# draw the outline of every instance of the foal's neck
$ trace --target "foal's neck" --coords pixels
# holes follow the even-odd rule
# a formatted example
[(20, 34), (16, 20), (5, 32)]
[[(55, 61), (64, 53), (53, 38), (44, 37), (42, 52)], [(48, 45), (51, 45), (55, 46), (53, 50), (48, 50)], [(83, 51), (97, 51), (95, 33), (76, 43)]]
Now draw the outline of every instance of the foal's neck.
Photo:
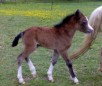
[(68, 37), (73, 38), (74, 35), (76, 31), (76, 28), (75, 27), (70, 25), (71, 26), (65, 26), (61, 27), (60, 31), (64, 33), (62, 34), (66, 34)]
[(70, 29), (68, 31), (69, 36), (73, 38), (74, 35), (76, 31), (76, 29), (74, 28)]

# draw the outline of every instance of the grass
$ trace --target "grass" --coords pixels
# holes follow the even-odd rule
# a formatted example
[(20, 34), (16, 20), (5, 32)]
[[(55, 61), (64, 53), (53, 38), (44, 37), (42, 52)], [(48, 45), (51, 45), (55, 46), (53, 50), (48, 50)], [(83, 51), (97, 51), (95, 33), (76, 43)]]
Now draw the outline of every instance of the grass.
[[(85, 2), (83, 3), (54, 3), (53, 5), (50, 3), (29, 3), (19, 4), (0, 4), (0, 86), (23, 86), (19, 84), (17, 78), (16, 79), (17, 69), (17, 65), (16, 58), (23, 48), (21, 41), (20, 41), (18, 46), (14, 48), (11, 47), (11, 45), (12, 41), (17, 34), (22, 31), (31, 26), (52, 26), (57, 23), (65, 16), (73, 12), (77, 9), (80, 9), (83, 13), (89, 17), (89, 16), (93, 10), (97, 7), (101, 5), (102, 2)], [(69, 78), (69, 73), (65, 64), (62, 58), (59, 58), (58, 62), (55, 67), (53, 74), (55, 81), (54, 83), (50, 83), (47, 79), (47, 77), (46, 73), (50, 63), (50, 56), (52, 51), (48, 49), (43, 48), (39, 48), (36, 52), (30, 55), (31, 60), (32, 60), (36, 67), (37, 71), (37, 76), (34, 80), (32, 77), (28, 68), (28, 67), (24, 61), (23, 64), (23, 74), (25, 81), (26, 79), (26, 83), (24, 86), (68, 86), (75, 86), (71, 80)], [(91, 50), (90, 50), (85, 54), (78, 59), (73, 61), (73, 63), (74, 69), (77, 75), (79, 80), (80, 80), (80, 84), (77, 86), (102, 86), (102, 73), (98, 72), (97, 69), (99, 65), (99, 50), (102, 45), (100, 41), (101, 41), (102, 37), (101, 34), (99, 34)], [(73, 40), (73, 43), (71, 48), (69, 52), (69, 54), (71, 53), (79, 47), (80, 47), (80, 43), (84, 38), (84, 34), (79, 32), (77, 32)]]

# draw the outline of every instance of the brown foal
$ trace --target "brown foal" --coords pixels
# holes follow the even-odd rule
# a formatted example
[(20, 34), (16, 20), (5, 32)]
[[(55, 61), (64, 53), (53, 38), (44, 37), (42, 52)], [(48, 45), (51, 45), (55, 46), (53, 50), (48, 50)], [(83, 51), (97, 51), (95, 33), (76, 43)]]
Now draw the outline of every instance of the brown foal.
[(33, 64), (29, 58), (27, 57), (39, 46), (40, 46), (54, 50), (53, 51), (53, 52), (51, 63), (47, 73), (48, 75), (48, 79), (53, 82), (54, 81), (53, 78), (52, 73), (54, 66), (56, 63), (60, 53), (61, 57), (62, 56), (65, 61), (67, 66), (68, 66), (70, 74), (74, 83), (78, 84), (79, 81), (78, 80), (73, 70), (72, 63), (69, 58), (67, 52), (67, 51), (71, 45), (72, 39), (76, 31), (77, 30), (78, 30), (85, 33), (89, 33), (93, 32), (93, 28), (89, 25), (87, 17), (85, 17), (78, 9), (76, 12), (72, 14), (67, 16), (58, 24), (53, 27), (49, 28), (45, 27), (31, 27), (28, 29), (18, 34), (15, 38), (12, 44), (13, 47), (17, 45), (20, 38), (22, 38), (24, 46), (24, 48), (23, 52), (19, 55), (17, 59), (18, 61), (18, 72), (17, 77), (19, 81), (19, 83), (25, 84), (23, 83), (25, 83), (22, 75), (22, 61), (25, 59), (29, 67), (31, 72), (34, 77), (36, 76), (36, 70)]

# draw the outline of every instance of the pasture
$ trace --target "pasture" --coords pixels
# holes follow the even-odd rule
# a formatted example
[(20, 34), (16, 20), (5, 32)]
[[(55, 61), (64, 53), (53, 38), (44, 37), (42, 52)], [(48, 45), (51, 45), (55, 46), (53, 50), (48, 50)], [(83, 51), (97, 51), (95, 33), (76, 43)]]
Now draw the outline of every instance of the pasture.
[[(50, 27), (60, 22), (62, 18), (71, 13), (72, 13), (78, 9), (80, 9), (85, 15), (89, 17), (89, 16), (93, 10), (97, 7), (101, 5), (102, 2), (89, 2), (73, 3), (69, 2), (67, 3), (28, 3), (4, 4), (0, 4), (0, 86), (23, 86), (19, 84), (17, 78), (16, 79), (17, 73), (17, 63), (16, 59), (17, 57), (23, 49), (22, 41), (20, 41), (18, 46), (14, 48), (11, 47), (11, 45), (12, 41), (17, 34), (22, 31), (29, 27), (34, 26), (48, 26)], [(47, 71), (49, 67), (50, 63), (51, 55), (52, 51), (41, 47), (37, 49), (37, 51), (30, 55), (30, 57), (35, 66), (37, 71), (37, 75), (36, 78), (32, 78), (32, 77), (28, 68), (28, 66), (24, 60), (23, 65), (23, 75), (26, 82), (26, 84), (24, 86), (75, 86), (75, 84), (70, 80), (70, 76), (67, 68), (62, 58), (60, 58), (59, 57), (58, 62), (55, 66), (53, 74), (55, 82), (53, 83), (49, 82), (47, 78)], [(79, 58), (73, 61), (73, 66), (79, 80), (80, 81), (78, 86), (102, 86), (102, 73), (101, 73), (97, 70), (99, 65), (99, 52), (100, 48), (102, 45), (101, 41), (102, 39), (101, 33), (100, 32), (97, 38), (89, 51), (85, 54)], [(81, 43), (84, 38), (84, 34), (80, 32), (77, 32), (74, 37), (72, 46), (68, 52), (71, 54), (71, 53), (79, 47)]]

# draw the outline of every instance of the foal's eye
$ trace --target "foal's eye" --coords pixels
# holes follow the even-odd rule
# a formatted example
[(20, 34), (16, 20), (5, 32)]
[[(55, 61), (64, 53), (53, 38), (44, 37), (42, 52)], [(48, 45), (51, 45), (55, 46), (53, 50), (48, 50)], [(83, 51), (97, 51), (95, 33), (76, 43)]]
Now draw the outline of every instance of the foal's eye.
[(83, 25), (87, 25), (87, 21), (83, 21), (82, 24)]

